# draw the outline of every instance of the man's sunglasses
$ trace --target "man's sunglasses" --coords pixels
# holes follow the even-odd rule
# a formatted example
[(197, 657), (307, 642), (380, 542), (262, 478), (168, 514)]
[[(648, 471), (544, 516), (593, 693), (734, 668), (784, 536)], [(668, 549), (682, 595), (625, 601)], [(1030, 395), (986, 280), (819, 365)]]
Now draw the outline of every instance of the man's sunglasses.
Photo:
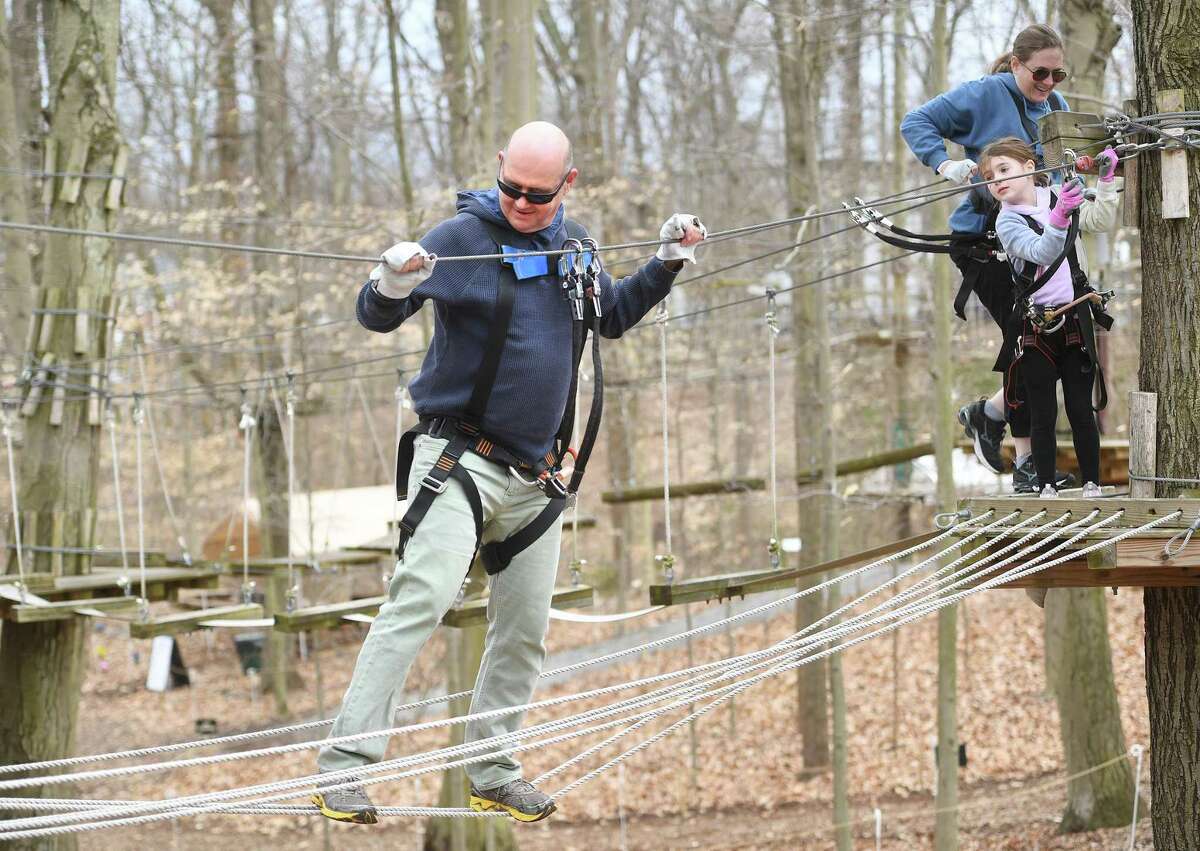
[(550, 192), (534, 192), (520, 190), (502, 180), (499, 166), (496, 179), (499, 190), (512, 199), (517, 201), (523, 197), (531, 204), (539, 206), (549, 204), (556, 197), (563, 187), (571, 171), (569, 167), (556, 188)]
[(1041, 82), (1051, 77), (1056, 84), (1064, 81), (1068, 75), (1067, 71), (1063, 68), (1050, 69), (1045, 67), (1030, 68), (1032, 78), (1036, 81)]

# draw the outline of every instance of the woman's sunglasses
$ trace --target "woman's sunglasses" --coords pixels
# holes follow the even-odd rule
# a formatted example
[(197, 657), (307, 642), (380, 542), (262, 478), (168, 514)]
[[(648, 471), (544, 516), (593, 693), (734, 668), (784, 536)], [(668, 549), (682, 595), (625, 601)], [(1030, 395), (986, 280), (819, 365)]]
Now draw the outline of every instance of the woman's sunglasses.
[(1050, 69), (1045, 67), (1030, 68), (1032, 78), (1036, 81), (1041, 82), (1051, 77), (1056, 84), (1064, 81), (1068, 75), (1067, 71), (1063, 68)]
[(500, 175), (499, 166), (496, 179), (498, 189), (513, 200), (518, 200), (523, 197), (531, 204), (539, 206), (549, 204), (558, 194), (570, 174), (570, 167), (556, 188), (550, 192), (533, 192), (521, 190), (503, 181)]

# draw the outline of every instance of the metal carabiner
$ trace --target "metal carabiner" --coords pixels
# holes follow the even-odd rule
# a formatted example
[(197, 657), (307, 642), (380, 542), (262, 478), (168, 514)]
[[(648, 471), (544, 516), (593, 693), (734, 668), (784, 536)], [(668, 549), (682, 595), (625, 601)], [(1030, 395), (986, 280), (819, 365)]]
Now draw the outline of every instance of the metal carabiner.
[(599, 319), (602, 315), (600, 274), (602, 267), (599, 257), (599, 248), (597, 242), (590, 237), (581, 240), (581, 245), (588, 258), (584, 270), (584, 290), (591, 297), (594, 317)]

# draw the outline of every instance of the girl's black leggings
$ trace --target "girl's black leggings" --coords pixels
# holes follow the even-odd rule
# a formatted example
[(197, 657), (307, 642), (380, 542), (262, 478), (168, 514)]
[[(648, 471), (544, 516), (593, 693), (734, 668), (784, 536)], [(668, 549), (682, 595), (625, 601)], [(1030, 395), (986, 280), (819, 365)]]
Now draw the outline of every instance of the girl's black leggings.
[[(1099, 470), (1100, 456), (1098, 427), (1092, 406), (1093, 374), (1089, 357), (1083, 348), (1078, 346), (1061, 347), (1052, 343), (1050, 347), (1055, 356), (1054, 362), (1036, 346), (1027, 346), (1022, 355), (1020, 365), (1031, 422), (1032, 452), (1040, 486), (1054, 481), (1056, 446), (1055, 430), (1057, 414), (1056, 381), (1062, 380), (1064, 404), (1071, 429), (1082, 481), (1099, 484)], [(1065, 332), (1061, 330), (1055, 335), (1049, 335), (1047, 342), (1057, 336), (1060, 340)]]

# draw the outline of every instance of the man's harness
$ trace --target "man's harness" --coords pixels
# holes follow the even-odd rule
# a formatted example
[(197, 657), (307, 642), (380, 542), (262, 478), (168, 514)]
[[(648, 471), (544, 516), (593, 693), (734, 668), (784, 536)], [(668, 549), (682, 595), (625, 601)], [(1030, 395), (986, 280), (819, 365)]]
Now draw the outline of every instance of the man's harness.
[[(438, 459), (421, 481), (399, 523), (396, 557), (403, 558), (406, 546), (438, 495), (446, 491), (451, 478), (461, 486), (472, 510), (475, 529), (475, 549), (490, 576), (504, 570), (517, 555), (540, 538), (552, 526), (576, 495), (598, 433), (603, 409), (603, 378), (599, 342), (599, 321), (601, 317), (600, 263), (595, 243), (578, 224), (569, 219), (564, 221), (567, 234), (563, 247), (574, 250), (560, 257), (559, 269), (564, 295), (572, 305), (572, 377), (565, 410), (550, 451), (532, 466), (483, 433), (482, 425), (511, 323), (518, 278), (515, 267), (522, 260), (502, 264), (498, 290), (484, 351), (468, 404), (460, 416), (423, 416), (419, 424), (401, 436), (397, 454), (397, 500), (406, 500), (416, 437), (423, 434), (448, 440)], [(526, 484), (535, 485), (549, 498), (546, 507), (529, 523), (502, 541), (482, 543), (484, 521), (482, 501), (470, 473), (460, 462), (467, 451), (506, 467)], [(577, 389), (579, 368), (589, 331), (593, 332), (592, 357), (595, 385), (587, 424), (578, 451), (569, 448), (575, 420), (574, 401)], [(506, 231), (490, 222), (483, 222), (493, 239), (505, 254)], [(568, 454), (574, 458), (570, 479), (564, 483), (562, 465)]]

